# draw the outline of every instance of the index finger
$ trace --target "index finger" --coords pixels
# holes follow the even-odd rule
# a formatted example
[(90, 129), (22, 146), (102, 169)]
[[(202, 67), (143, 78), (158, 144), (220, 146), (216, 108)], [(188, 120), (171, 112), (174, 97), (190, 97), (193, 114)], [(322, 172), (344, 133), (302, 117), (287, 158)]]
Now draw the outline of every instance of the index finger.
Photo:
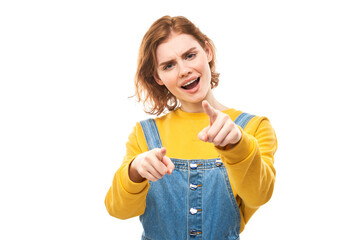
[(209, 117), (210, 121), (210, 125), (212, 125), (215, 121), (217, 117), (217, 113), (215, 109), (214, 109), (205, 99), (202, 103), (203, 108), (205, 112)]
[(164, 147), (156, 149), (155, 153), (156, 157), (160, 160), (162, 160), (162, 159), (166, 154), (166, 149), (167, 148)]

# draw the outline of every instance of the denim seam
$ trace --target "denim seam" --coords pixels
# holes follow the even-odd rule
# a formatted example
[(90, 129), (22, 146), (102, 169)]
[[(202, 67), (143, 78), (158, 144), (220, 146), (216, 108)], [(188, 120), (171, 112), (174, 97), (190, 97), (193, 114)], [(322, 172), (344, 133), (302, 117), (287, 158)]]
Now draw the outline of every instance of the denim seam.
[[(204, 232), (203, 227), (203, 215), (204, 215), (202, 211), (201, 214), (201, 230), (202, 234), (201, 235), (201, 239), (203, 239)], [(201, 209), (204, 209), (203, 200), (203, 189), (201, 186)], [(202, 170), (201, 180), (201, 184), (203, 187), (204, 181), (203, 181), (205, 173), (205, 169)]]
[(232, 202), (234, 209), (235, 214), (238, 220), (239, 225), (238, 228), (238, 232), (240, 232), (241, 222), (241, 218), (239, 210), (239, 206), (238, 206), (233, 192), (231, 186), (227, 172), (226, 167), (223, 165), (221, 168), (224, 178), (227, 187), (227, 191)]
[[(188, 187), (187, 208), (187, 209), (184, 210), (187, 211), (187, 240), (189, 240), (189, 231), (190, 233), (189, 224), (189, 215), (190, 201), (189, 203), (190, 199), (190, 192)], [(188, 186), (190, 185), (190, 166), (188, 163)]]
[(159, 133), (156, 123), (154, 119), (148, 119), (146, 120), (140, 121), (146, 141), (148, 148), (148, 150), (151, 150), (155, 148), (161, 148), (162, 146), (162, 142)]
[(188, 170), (190, 163), (197, 163), (202, 165), (197, 166), (197, 169), (202, 170), (202, 169), (209, 170), (216, 168), (218, 168), (215, 161), (222, 158), (204, 159), (186, 159), (170, 158), (174, 164), (177, 169), (182, 170), (188, 171)]
[(244, 129), (249, 121), (254, 117), (256, 116), (254, 115), (252, 115), (248, 113), (242, 113), (235, 119), (234, 123), (236, 123), (238, 125), (243, 129)]

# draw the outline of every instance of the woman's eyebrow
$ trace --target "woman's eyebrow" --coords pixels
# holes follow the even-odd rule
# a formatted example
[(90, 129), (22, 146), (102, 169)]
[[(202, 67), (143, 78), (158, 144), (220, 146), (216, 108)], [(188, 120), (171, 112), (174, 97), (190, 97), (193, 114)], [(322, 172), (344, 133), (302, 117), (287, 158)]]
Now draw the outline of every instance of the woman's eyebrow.
[[(185, 58), (188, 54), (198, 48), (195, 47), (193, 47), (189, 49), (181, 55), (183, 56), (181, 57)], [(163, 62), (159, 64), (159, 68), (160, 67), (169, 63), (173, 62), (173, 60), (170, 60)]]
[(182, 55), (183, 59), (185, 57), (191, 52), (197, 48), (195, 47), (193, 47), (191, 48), (184, 53)]

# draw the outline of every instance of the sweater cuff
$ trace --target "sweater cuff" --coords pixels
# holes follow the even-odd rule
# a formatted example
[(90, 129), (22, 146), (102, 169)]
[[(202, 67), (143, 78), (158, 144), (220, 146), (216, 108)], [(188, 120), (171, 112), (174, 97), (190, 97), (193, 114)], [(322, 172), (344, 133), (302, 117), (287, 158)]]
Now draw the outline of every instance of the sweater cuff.
[(222, 156), (223, 156), (223, 160), (230, 164), (234, 164), (242, 161), (247, 158), (247, 156), (251, 153), (251, 149), (253, 149), (253, 142), (248, 134), (244, 132), (242, 128), (238, 126), (240, 130), (242, 135), (240, 141), (233, 146), (232, 148), (228, 149), (227, 148), (215, 147), (218, 153)]
[(148, 184), (148, 180), (138, 183), (133, 182), (130, 178), (129, 175), (129, 167), (131, 163), (134, 159), (132, 159), (132, 160), (128, 162), (128, 164), (121, 169), (119, 171), (122, 187), (128, 192), (132, 194), (138, 194), (145, 190)]

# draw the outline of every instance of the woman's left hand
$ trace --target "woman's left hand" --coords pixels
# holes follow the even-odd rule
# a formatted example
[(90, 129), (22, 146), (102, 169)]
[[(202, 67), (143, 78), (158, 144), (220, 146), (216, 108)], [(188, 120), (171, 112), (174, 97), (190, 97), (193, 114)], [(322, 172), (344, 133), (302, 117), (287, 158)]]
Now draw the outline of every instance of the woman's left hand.
[(217, 146), (224, 147), (229, 145), (230, 149), (234, 145), (240, 141), (242, 135), (240, 130), (227, 114), (221, 112), (221, 111), (214, 109), (205, 99), (202, 103), (203, 108), (205, 113), (209, 116), (210, 124), (205, 128), (198, 134), (198, 138), (203, 141), (213, 143)]

